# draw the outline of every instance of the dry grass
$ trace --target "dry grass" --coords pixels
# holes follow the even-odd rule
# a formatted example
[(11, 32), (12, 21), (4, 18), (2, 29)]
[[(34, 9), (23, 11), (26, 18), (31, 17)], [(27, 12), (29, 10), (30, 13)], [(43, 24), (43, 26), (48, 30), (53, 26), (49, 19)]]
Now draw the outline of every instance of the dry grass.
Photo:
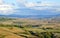
[[(38, 25), (42, 24), (42, 26), (37, 28), (31, 28), (27, 27), (29, 28), (25, 28), (21, 29), (23, 28), (14, 27), (10, 28), (12, 27), (0, 27), (0, 36), (6, 38), (25, 38), (19, 35), (29, 36), (27, 37), (31, 36), (33, 35), (27, 34), (23, 34), (26, 33), (29, 31), (37, 32), (41, 32), (50, 31), (48, 32), (54, 31), (58, 31), (58, 30), (54, 30), (48, 29), (50, 30), (44, 30), (40, 28), (53, 28), (60, 27), (60, 24), (58, 24), (54, 22), (54, 24), (52, 23), (53, 24), (48, 23), (48, 20), (34, 20), (21, 18), (20, 20), (20, 18), (15, 20), (2, 21), (1, 20), (0, 24), (7, 25), (22, 24), (23, 26), (28, 25)], [(52, 21), (51, 20), (51, 22), (52, 22)], [(59, 32), (60, 32), (60, 31), (59, 31)]]
[[(19, 32), (23, 30), (18, 31), (15, 27), (14, 30), (9, 30), (9, 29), (4, 27), (0, 27), (0, 34), (6, 35), (5, 36), (5, 38), (25, 38), (20, 36), (19, 36), (15, 34), (14, 33), (14, 32)], [(15, 31), (15, 30), (16, 30), (17, 31)]]

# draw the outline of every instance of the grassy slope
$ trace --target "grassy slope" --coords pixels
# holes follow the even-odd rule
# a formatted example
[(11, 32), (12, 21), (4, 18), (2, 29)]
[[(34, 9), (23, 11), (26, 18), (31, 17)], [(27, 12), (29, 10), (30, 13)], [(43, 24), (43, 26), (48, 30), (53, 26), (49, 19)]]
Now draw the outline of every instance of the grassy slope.
[[(0, 19), (1, 21), (0, 21), (0, 38), (25, 38), (27, 36), (27, 37), (33, 37), (33, 38), (36, 38), (36, 36), (31, 34), (29, 31), (31, 31), (36, 33), (38, 34), (42, 32), (57, 32), (60, 33), (60, 23), (56, 22), (56, 20), (49, 20), (49, 23), (48, 20), (30, 20), (30, 19), (23, 19), (22, 17), (21, 19), (7, 19), (7, 20), (6, 19), (2, 19), (2, 20)], [(22, 25), (25, 26), (25, 27), (21, 28), (20, 27), (14, 27), (13, 25)], [(12, 26), (12, 28), (11, 27), (8, 27), (6, 25), (11, 25)], [(39, 27), (34, 27), (35, 25), (39, 25)], [(3, 24), (3, 26), (1, 26), (1, 24)], [(31, 27), (30, 25), (32, 25)], [(40, 25), (42, 25), (41, 27)], [(27, 25), (28, 27), (26, 27)], [(29, 26), (28, 26), (29, 25)], [(33, 27), (32, 27), (33, 26)]]

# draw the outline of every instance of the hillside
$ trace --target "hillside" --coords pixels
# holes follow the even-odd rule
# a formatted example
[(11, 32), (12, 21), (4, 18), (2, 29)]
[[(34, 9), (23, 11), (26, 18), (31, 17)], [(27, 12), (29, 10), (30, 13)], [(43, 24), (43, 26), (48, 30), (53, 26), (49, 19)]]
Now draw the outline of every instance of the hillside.
[(54, 37), (59, 38), (60, 36), (60, 18), (58, 17), (51, 18), (47, 19), (41, 19), (39, 20), (35, 19), (21, 18), (7, 18), (3, 17), (5, 18), (0, 18), (0, 38), (56, 38)]

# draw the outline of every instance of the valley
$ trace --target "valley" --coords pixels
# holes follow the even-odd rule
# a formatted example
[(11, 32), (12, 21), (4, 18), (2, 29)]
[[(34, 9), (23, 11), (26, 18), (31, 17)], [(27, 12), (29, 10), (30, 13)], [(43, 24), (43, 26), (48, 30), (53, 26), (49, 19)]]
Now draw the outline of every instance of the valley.
[(24, 18), (7, 18), (3, 17), (1, 18), (0, 19), (0, 38), (60, 38), (60, 18), (59, 17), (46, 19), (42, 19), (38, 20), (40, 19), (36, 19)]

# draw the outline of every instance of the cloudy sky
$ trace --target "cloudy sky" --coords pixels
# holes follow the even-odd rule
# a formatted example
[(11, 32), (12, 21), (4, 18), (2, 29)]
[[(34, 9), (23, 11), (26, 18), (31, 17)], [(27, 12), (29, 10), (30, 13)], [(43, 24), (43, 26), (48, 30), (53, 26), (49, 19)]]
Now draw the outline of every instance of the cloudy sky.
[(0, 14), (5, 15), (15, 14), (22, 15), (34, 15), (47, 14), (45, 15), (54, 14), (59, 14), (60, 12), (60, 0), (0, 0)]

